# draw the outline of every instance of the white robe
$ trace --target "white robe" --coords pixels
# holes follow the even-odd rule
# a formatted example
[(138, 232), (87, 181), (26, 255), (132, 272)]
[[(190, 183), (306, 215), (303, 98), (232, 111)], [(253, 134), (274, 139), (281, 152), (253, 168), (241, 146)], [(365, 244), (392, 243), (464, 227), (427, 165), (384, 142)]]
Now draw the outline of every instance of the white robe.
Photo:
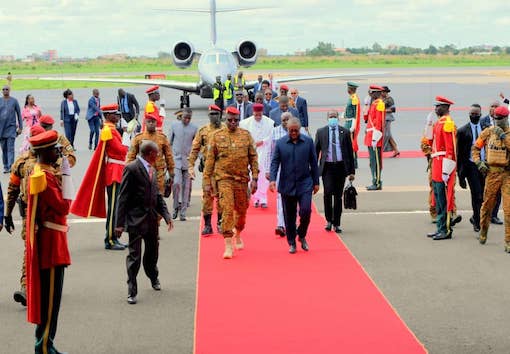
[(267, 191), (269, 183), (265, 176), (266, 172), (270, 172), (265, 169), (267, 157), (271, 142), (271, 135), (274, 125), (274, 121), (268, 117), (263, 115), (260, 121), (257, 122), (253, 116), (248, 117), (240, 122), (240, 127), (249, 131), (255, 143), (261, 141), (263, 145), (256, 147), (256, 150), (258, 155), (259, 171), (257, 192), (254, 195), (255, 202), (263, 203), (267, 203)]

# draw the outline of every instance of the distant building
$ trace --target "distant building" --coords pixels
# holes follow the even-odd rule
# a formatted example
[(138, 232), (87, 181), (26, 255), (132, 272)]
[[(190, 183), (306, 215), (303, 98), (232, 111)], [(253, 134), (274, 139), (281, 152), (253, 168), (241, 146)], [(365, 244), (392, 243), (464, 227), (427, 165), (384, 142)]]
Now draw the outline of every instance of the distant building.
[(51, 49), (42, 53), (41, 58), (41, 60), (46, 61), (52, 61), (52, 62), (57, 60), (57, 50)]
[(107, 60), (120, 61), (128, 59), (128, 55), (124, 53), (118, 53), (114, 54), (111, 54), (98, 56), (98, 59), (103, 60)]
[(15, 59), (14, 55), (0, 55), (0, 61), (4, 61), (8, 62), (16, 60)]

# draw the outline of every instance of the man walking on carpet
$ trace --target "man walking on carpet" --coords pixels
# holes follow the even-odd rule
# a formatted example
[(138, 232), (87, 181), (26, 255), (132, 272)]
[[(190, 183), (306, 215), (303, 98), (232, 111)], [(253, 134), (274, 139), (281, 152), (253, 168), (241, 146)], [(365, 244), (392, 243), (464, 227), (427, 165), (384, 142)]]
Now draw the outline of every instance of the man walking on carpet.
[[(296, 254), (296, 233), (298, 236), (303, 250), (308, 252), (309, 248), (306, 239), (307, 230), (310, 222), (312, 195), (317, 193), (319, 189), (319, 173), (314, 143), (312, 139), (300, 133), (301, 124), (298, 118), (291, 118), (287, 125), (288, 137), (284, 137), (277, 141), (272, 158), (270, 172), (270, 191), (276, 191), (276, 178), (280, 167), (280, 176), (278, 190), (282, 197), (284, 216), (287, 238), (290, 247), (289, 253)], [(296, 215), (298, 204), (299, 208), (300, 223), (296, 231)]]

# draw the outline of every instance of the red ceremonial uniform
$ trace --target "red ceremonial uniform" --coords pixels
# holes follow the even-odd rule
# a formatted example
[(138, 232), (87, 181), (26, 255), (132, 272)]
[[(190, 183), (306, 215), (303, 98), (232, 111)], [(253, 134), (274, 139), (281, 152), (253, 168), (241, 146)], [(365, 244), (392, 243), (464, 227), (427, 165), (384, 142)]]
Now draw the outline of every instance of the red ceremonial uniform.
[[(434, 125), (433, 130), (433, 138), (429, 143), (432, 147), (432, 163), (431, 167), (432, 171), (432, 181), (437, 182), (443, 182), (443, 159), (448, 159), (456, 161), (456, 129), (453, 121), (449, 115), (441, 117)], [(447, 211), (454, 211), (454, 190), (456, 167), (450, 174), (447, 186)]]
[[(145, 115), (152, 115), (153, 116), (157, 117), (156, 122), (156, 129), (162, 131), (163, 127), (163, 117), (159, 114), (159, 109), (154, 101), (149, 100), (146, 105), (145, 110)], [(142, 125), (142, 132), (145, 131), (145, 116)]]
[(381, 137), (377, 143), (377, 147), (382, 147), (383, 143), (384, 127), (385, 119), (385, 103), (379, 98), (373, 101), (369, 109), (366, 133), (364, 142), (367, 147), (372, 145), (373, 132), (372, 128), (374, 128), (382, 133)]
[[(55, 177), (53, 167), (37, 164), (43, 172), (41, 178), (46, 180), (44, 189), (36, 194), (32, 194), (31, 182), (27, 183), (28, 199), (26, 229), (27, 230), (26, 245), (27, 267), (27, 318), (29, 322), (37, 324), (41, 323), (40, 270), (61, 266), (67, 266), (71, 264), (71, 260), (67, 240), (67, 231), (65, 231), (67, 223), (67, 215), (69, 211), (70, 201), (63, 199), (60, 181)], [(32, 176), (37, 174), (37, 168), (35, 168)]]
[(71, 208), (71, 213), (76, 215), (85, 217), (94, 216), (103, 218), (106, 217), (105, 198), (105, 187), (115, 183), (120, 183), (122, 179), (122, 174), (128, 149), (122, 142), (122, 138), (112, 122), (105, 122), (104, 126), (101, 132), (99, 144), (94, 153)]

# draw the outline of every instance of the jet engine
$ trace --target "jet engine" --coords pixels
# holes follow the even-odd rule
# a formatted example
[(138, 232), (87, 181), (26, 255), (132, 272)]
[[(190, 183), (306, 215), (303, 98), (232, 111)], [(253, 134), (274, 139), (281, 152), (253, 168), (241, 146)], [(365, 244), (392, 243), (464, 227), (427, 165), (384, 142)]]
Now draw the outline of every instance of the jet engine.
[(172, 56), (173, 62), (177, 67), (181, 68), (185, 68), (189, 67), (192, 63), (195, 53), (193, 46), (189, 42), (183, 41), (175, 44), (172, 52)]
[(247, 67), (251, 66), (255, 64), (257, 59), (257, 48), (255, 43), (251, 41), (246, 40), (240, 42), (237, 47), (237, 49), (234, 53), (240, 66)]

